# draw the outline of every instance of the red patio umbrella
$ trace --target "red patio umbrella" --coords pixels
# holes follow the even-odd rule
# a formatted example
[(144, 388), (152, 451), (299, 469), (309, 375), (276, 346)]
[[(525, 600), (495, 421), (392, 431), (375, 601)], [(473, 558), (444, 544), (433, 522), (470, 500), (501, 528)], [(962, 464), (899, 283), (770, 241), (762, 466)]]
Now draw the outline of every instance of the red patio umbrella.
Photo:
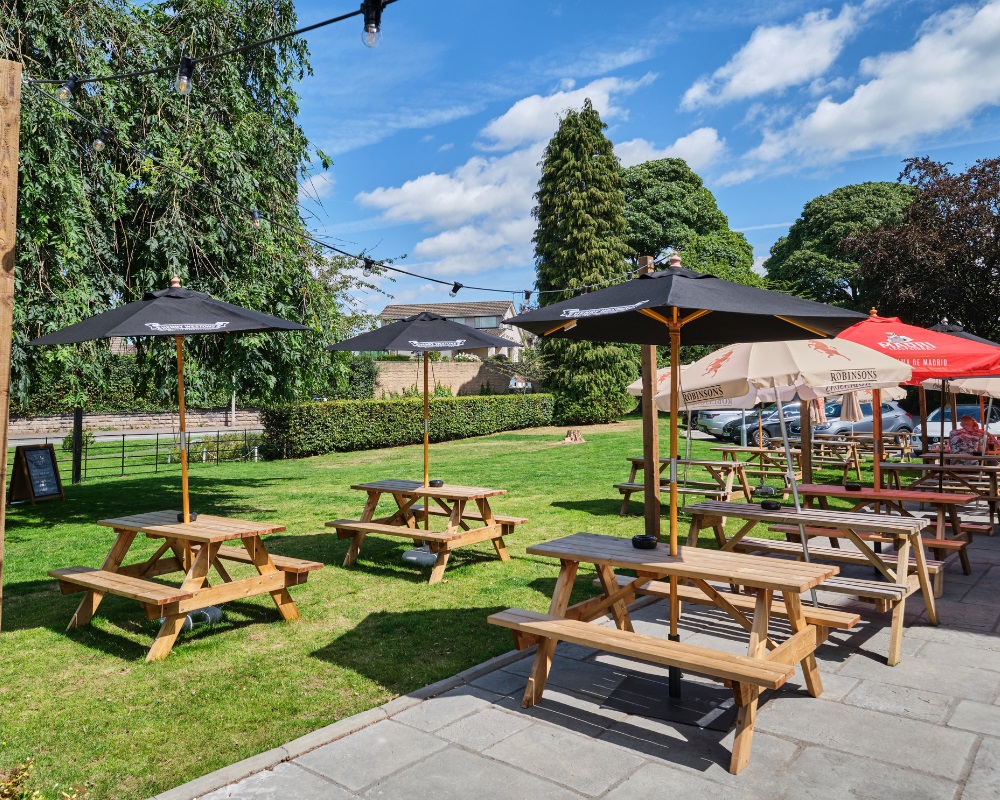
[[(869, 317), (840, 332), (837, 337), (861, 344), (884, 353), (908, 364), (913, 368), (913, 375), (906, 385), (919, 385), (926, 379), (941, 380), (943, 388), (947, 380), (960, 377), (1000, 375), (1000, 348), (947, 333), (933, 331), (903, 323), (896, 317), (880, 318), (873, 308)], [(880, 485), (881, 435), (881, 416), (874, 408), (875, 487)], [(881, 399), (873, 397), (873, 404), (878, 405)]]

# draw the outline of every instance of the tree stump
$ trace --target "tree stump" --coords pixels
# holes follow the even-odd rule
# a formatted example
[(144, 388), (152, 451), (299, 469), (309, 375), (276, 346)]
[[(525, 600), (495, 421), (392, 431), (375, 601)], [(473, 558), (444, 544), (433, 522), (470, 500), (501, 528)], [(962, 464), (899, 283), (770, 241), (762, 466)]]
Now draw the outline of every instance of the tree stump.
[(580, 430), (572, 429), (567, 431), (566, 437), (561, 442), (568, 444), (585, 443), (586, 440), (584, 439)]

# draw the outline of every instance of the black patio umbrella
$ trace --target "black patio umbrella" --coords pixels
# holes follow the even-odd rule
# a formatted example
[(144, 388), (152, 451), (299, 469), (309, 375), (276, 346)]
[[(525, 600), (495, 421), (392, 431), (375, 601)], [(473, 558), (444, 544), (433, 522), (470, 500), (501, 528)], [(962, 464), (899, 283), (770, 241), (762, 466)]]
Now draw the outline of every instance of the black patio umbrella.
[(421, 352), (423, 356), (424, 466), (423, 485), (428, 487), (429, 475), (429, 414), (428, 381), (428, 352), (433, 351), (457, 351), (496, 347), (522, 347), (519, 343), (450, 320), (438, 314), (423, 312), (329, 346), (325, 349), (364, 352), (388, 350)]
[[(679, 347), (683, 344), (724, 344), (736, 342), (775, 341), (830, 336), (865, 318), (863, 314), (779, 293), (750, 287), (682, 268), (679, 256), (673, 255), (668, 270), (641, 274), (638, 278), (513, 317), (507, 321), (543, 337), (557, 337), (588, 341), (622, 342), (671, 346), (670, 481), (670, 555), (677, 556), (677, 511), (678, 501), (677, 468), (678, 448), (677, 433), (680, 393)], [(659, 539), (659, 475), (654, 424), (651, 412), (644, 414), (645, 497), (647, 505), (646, 532)], [(655, 380), (655, 359), (644, 355), (643, 407), (653, 409), (652, 384)], [(676, 640), (678, 619), (677, 580), (671, 577), (671, 638)], [(671, 697), (679, 696), (679, 671), (671, 669)], [(647, 260), (647, 269), (652, 269), (652, 259)]]
[(946, 318), (942, 318), (941, 322), (928, 328), (931, 331), (947, 333), (964, 339), (1000, 348), (1000, 344), (965, 331), (964, 327), (958, 323), (952, 323)]
[(30, 341), (29, 345), (49, 345), (77, 343), (101, 338), (153, 336), (171, 336), (175, 339), (177, 363), (179, 420), (182, 480), (182, 523), (191, 522), (189, 491), (183, 372), (183, 337), (193, 335), (225, 335), (236, 333), (271, 331), (308, 330), (306, 326), (214, 299), (207, 294), (182, 288), (179, 278), (174, 276), (168, 289), (146, 293), (141, 300), (112, 309)]

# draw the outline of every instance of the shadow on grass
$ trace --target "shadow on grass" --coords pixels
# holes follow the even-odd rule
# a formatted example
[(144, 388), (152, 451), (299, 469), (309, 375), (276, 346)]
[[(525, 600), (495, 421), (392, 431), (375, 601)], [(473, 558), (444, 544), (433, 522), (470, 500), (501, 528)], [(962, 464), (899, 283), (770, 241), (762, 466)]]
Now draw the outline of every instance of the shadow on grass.
[(573, 511), (580, 511), (594, 516), (607, 517), (618, 517), (621, 506), (620, 498), (605, 499), (569, 501), (555, 501), (549, 504), (553, 507)]
[(375, 612), (367, 616), (351, 629), (310, 655), (360, 674), (395, 694), (403, 694), (450, 676), (511, 647), (508, 630), (487, 624), (487, 616), (504, 609), (499, 606), (488, 607), (435, 609), (401, 612)]

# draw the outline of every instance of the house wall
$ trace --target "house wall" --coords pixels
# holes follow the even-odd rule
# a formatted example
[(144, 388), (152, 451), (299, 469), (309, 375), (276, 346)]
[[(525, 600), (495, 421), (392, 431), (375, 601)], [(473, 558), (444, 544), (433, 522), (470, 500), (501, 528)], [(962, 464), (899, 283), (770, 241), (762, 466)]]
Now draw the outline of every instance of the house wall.
[[(83, 428), (96, 433), (106, 430), (176, 429), (178, 425), (177, 413), (138, 413), (134, 414), (83, 414)], [(230, 423), (229, 409), (213, 410), (187, 409), (186, 420), (188, 428), (217, 428), (234, 427), (239, 429), (260, 427), (259, 411), (237, 409), (234, 423)], [(10, 417), (9, 434), (13, 435), (39, 433), (72, 433), (73, 414), (66, 414), (31, 418)]]
[[(484, 384), (489, 381), (491, 391), (496, 394), (507, 394), (510, 377), (498, 371), (490, 363), (464, 362), (429, 362), (429, 384), (432, 391), (437, 382), (448, 388), (456, 395), (479, 395)], [(402, 362), (387, 362), (377, 362), (378, 371), (375, 396), (380, 398), (384, 392), (387, 396), (392, 392), (399, 393), (415, 385), (421, 390), (423, 386), (422, 361)]]

